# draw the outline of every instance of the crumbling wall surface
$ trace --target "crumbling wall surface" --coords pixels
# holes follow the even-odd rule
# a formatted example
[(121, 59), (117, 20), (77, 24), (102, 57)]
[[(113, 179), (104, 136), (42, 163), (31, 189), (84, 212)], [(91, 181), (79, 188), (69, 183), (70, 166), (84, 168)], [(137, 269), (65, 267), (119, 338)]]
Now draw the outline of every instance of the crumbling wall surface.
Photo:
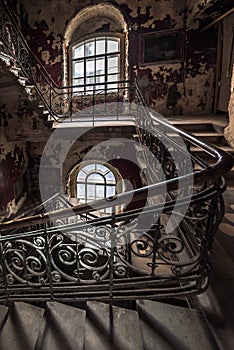
[(226, 128), (224, 132), (225, 137), (231, 147), (234, 147), (234, 64), (233, 66), (232, 75), (230, 93), (231, 91), (230, 97), (228, 109), (229, 115), (229, 124)]
[(11, 214), (15, 214), (22, 205), (28, 191), (30, 183), (30, 171), (28, 167), (29, 152), (28, 151), (28, 141), (36, 142), (42, 139), (46, 139), (50, 133), (46, 120), (42, 118), (34, 111), (26, 93), (24, 89), (17, 80), (17, 77), (9, 71), (8, 67), (0, 60), (0, 84), (1, 88), (0, 93), (0, 220), (5, 217), (9, 217)]
[[(132, 29), (129, 33), (129, 60), (133, 76), (138, 83), (148, 104), (155, 110), (164, 115), (177, 114), (189, 115), (194, 114), (211, 114), (214, 89), (214, 81), (216, 50), (216, 32), (212, 29), (203, 33), (200, 32), (201, 26), (203, 22), (196, 17), (199, 11), (205, 11), (209, 6), (208, 1), (193, 1), (185, 2), (160, 0), (147, 5), (143, 2), (140, 2), (136, 10), (132, 10), (129, 5), (125, 8), (132, 23)], [(168, 30), (179, 30), (182, 29), (183, 53), (180, 60), (173, 62), (168, 61), (148, 64), (141, 64), (139, 57), (142, 49), (139, 45), (139, 37), (143, 34), (155, 32), (158, 33)], [(139, 6), (143, 3), (146, 6)]]
[(27, 154), (26, 147), (25, 143), (8, 142), (4, 133), (1, 129), (0, 136), (0, 218), (8, 217), (12, 214), (16, 213), (21, 206), (26, 196), (24, 178), (24, 174), (26, 170), (27, 166)]
[[(200, 33), (201, 22), (199, 18), (200, 13), (206, 17), (206, 12), (214, 0), (188, 0), (187, 5), (185, 1), (167, 0), (131, 0), (127, 2), (123, 0), (114, 0), (110, 3), (121, 11), (128, 29), (128, 40), (127, 44), (129, 64), (129, 77), (136, 80), (150, 106), (164, 115), (173, 114), (204, 114), (211, 113), (212, 108), (215, 56), (215, 43), (213, 39), (216, 34), (212, 29), (204, 35)], [(97, 5), (96, 1), (59, 0), (55, 1), (43, 0), (39, 1), (33, 0), (20, 0), (20, 19), (23, 32), (30, 46), (40, 59), (53, 79), (59, 84), (63, 84), (63, 56), (63, 52), (64, 36), (68, 26), (78, 13), (86, 7)], [(141, 64), (139, 58), (140, 53), (139, 40), (142, 34), (152, 33), (178, 29), (184, 29), (183, 38), (184, 44), (184, 57), (176, 62), (157, 62), (149, 64)], [(106, 31), (110, 30), (110, 23), (98, 29), (98, 18), (95, 18), (95, 31), (101, 30)], [(107, 3), (98, 1), (98, 5)]]

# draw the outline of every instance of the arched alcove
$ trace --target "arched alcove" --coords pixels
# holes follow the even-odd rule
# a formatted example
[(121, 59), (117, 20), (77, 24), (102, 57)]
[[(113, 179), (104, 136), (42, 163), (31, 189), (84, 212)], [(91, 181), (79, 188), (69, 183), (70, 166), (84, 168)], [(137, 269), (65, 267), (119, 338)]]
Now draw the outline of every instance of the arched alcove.
[(111, 4), (97, 4), (83, 9), (77, 13), (75, 17), (68, 24), (64, 37), (64, 85), (70, 85), (72, 81), (71, 78), (72, 71), (71, 67), (72, 47), (78, 43), (88, 38), (94, 38), (98, 36), (119, 36), (121, 40), (120, 48), (121, 52), (121, 79), (126, 80), (128, 77), (128, 32), (127, 25), (121, 12), (121, 11)]

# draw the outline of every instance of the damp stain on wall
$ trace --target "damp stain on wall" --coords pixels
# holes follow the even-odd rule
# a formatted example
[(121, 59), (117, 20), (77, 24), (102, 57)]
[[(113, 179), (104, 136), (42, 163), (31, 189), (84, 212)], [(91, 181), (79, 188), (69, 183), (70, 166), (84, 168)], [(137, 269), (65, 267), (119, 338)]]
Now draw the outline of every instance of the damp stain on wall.
[(8, 215), (14, 211), (17, 206), (17, 201), (22, 197), (24, 190), (24, 181), (23, 176), (27, 168), (28, 159), (27, 156), (26, 148), (24, 144), (16, 144), (7, 142), (2, 132), (1, 134), (0, 141), (0, 194), (1, 192), (0, 201), (0, 212), (4, 211)]
[[(199, 34), (201, 22), (197, 20), (201, 15), (201, 20), (205, 20), (207, 11), (214, 5), (214, 1), (200, 0), (195, 2), (188, 0), (186, 7), (183, 2), (179, 2), (172, 0), (160, 0), (156, 1), (150, 0), (132, 0), (128, 2), (120, 0), (114, 0), (110, 3), (121, 11), (126, 22), (128, 30), (128, 44), (129, 76), (131, 80), (136, 80), (143, 90), (143, 94), (151, 107), (166, 115), (172, 113), (178, 113), (189, 114), (193, 109), (193, 113), (211, 113), (212, 108), (214, 73), (214, 63), (216, 55), (213, 38), (216, 34), (210, 32), (208, 36)], [(67, 24), (75, 17), (78, 12), (86, 7), (96, 5), (95, 1), (78, 2), (73, 0), (65, 2), (60, 0), (55, 3), (48, 0), (37, 2), (30, 0), (25, 0), (21, 7), (21, 21), (22, 29), (31, 47), (45, 66), (50, 75), (57, 83), (62, 84), (63, 70), (63, 40)], [(176, 63), (166, 62), (162, 65), (156, 62), (144, 67), (139, 61), (139, 37), (143, 34), (155, 32), (159, 33), (167, 30), (178, 30), (184, 28), (184, 55), (181, 61)], [(99, 33), (110, 30), (110, 24), (101, 22), (98, 27), (98, 18), (95, 18), (95, 25)], [(176, 92), (176, 97), (173, 104), (168, 103), (168, 92), (171, 96), (174, 88)], [(64, 57), (69, 60), (69, 50)], [(210, 80), (210, 85), (205, 84)], [(198, 92), (197, 86), (201, 86)]]

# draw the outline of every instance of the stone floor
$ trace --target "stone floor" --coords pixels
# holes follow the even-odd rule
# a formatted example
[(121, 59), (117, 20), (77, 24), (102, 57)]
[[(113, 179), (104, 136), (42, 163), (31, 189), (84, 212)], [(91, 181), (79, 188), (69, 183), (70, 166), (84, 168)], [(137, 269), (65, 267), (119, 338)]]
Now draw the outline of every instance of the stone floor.
[(230, 350), (234, 349), (234, 187), (229, 187), (225, 192), (224, 197), (226, 210), (224, 218), (215, 237), (212, 254), (212, 270), (210, 276), (210, 283), (207, 291), (200, 296), (198, 298), (206, 315), (209, 324), (219, 346), (223, 350)]
[(229, 187), (224, 194), (225, 206), (225, 215), (223, 221), (219, 226), (219, 230), (216, 236), (218, 240), (220, 242), (227, 253), (231, 258), (234, 262), (234, 187)]

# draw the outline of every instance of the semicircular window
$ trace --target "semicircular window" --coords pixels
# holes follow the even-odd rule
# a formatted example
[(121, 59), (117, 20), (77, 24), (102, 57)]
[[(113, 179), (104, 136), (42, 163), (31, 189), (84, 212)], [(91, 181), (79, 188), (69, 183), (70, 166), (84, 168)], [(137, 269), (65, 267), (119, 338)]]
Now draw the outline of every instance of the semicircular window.
[[(87, 203), (95, 201), (101, 199), (113, 196), (116, 194), (116, 187), (117, 181), (116, 176), (112, 170), (107, 166), (100, 163), (91, 163), (93, 164), (88, 164), (79, 169), (77, 176), (76, 184), (77, 188), (77, 198), (79, 199), (79, 203)], [(106, 208), (100, 211), (103, 213), (111, 213), (113, 208)]]

